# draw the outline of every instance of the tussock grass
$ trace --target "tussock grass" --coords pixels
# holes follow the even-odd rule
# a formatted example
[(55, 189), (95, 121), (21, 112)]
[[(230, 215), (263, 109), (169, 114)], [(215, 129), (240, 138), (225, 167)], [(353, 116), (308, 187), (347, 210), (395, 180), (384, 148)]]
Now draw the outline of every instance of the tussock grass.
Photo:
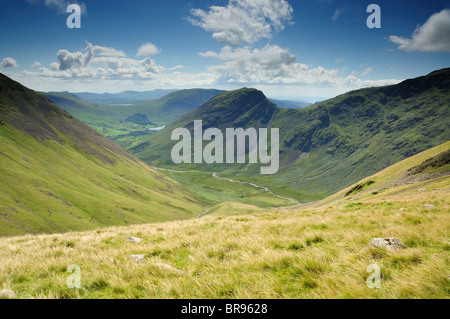
[[(0, 239), (0, 287), (14, 290), (19, 298), (450, 298), (449, 240), (450, 220), (449, 189), (450, 179), (446, 177), (429, 182), (425, 191), (417, 192), (418, 183), (391, 188), (388, 193), (362, 196), (355, 202), (346, 198), (320, 207), (288, 209), (234, 216), (206, 216), (199, 219), (153, 224), (113, 227), (84, 232), (46, 235), (31, 235)], [(397, 251), (370, 248), (368, 244), (371, 238), (397, 236), (406, 247)], [(366, 267), (376, 263), (381, 269), (381, 288), (370, 289), (365, 282), (371, 274)], [(67, 272), (67, 266), (77, 264), (81, 270), (81, 289), (67, 288), (67, 280), (71, 274)], [(128, 257), (134, 254), (147, 254), (143, 261), (138, 263)], [(141, 243), (131, 243), (126, 240), (130, 235), (142, 238)], [(158, 266), (166, 264), (185, 273)], [(426, 209), (424, 203), (434, 204), (434, 208)]]

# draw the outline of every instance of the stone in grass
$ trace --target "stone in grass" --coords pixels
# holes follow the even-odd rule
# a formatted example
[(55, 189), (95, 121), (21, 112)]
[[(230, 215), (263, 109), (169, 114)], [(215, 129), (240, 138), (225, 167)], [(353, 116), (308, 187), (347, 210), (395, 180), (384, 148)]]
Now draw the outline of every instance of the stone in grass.
[(0, 290), (0, 299), (12, 299), (16, 298), (15, 292), (9, 289), (2, 289), (4, 290)]
[(163, 268), (176, 272), (180, 274), (185, 274), (185, 272), (181, 270), (175, 268), (167, 264), (162, 263), (158, 263), (154, 265), (161, 268)]
[(435, 207), (435, 206), (431, 204), (425, 204), (424, 207), (430, 209), (436, 208)]
[(139, 243), (142, 239), (140, 238), (131, 236), (131, 238), (130, 236), (127, 240), (128, 242), (132, 242)]
[(147, 254), (136, 254), (138, 255), (133, 255), (129, 256), (130, 259), (134, 259), (135, 261), (139, 263), (143, 261), (146, 255)]
[(398, 238), (392, 237), (388, 237), (390, 238), (374, 238), (370, 241), (369, 245), (376, 248), (380, 247), (390, 249), (399, 249), (403, 248), (403, 246)]

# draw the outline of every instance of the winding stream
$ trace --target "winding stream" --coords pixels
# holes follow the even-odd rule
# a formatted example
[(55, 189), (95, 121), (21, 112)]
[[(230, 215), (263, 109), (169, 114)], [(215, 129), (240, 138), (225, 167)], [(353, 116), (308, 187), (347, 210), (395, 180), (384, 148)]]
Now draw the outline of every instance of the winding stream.
[[(219, 179), (226, 180), (233, 183), (238, 183), (247, 184), (255, 188), (258, 188), (264, 190), (264, 191), (269, 193), (276, 197), (290, 201), (293, 205), (298, 204), (296, 200), (273, 193), (268, 187), (263, 186), (253, 183), (244, 181), (234, 180), (229, 178), (217, 176), (217, 172), (213, 172), (212, 177)], [(176, 170), (152, 166), (150, 166), (156, 170), (167, 171), (177, 173), (186, 173), (190, 172), (205, 173), (205, 171), (187, 170), (182, 171), (180, 170)], [(204, 213), (198, 215), (196, 218), (206, 214), (208, 212), (208, 208)]]

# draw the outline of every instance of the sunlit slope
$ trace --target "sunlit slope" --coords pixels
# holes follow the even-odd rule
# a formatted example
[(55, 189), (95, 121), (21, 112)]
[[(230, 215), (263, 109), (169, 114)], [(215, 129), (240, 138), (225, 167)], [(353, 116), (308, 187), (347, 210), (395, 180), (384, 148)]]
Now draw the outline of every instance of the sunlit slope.
[(448, 182), (450, 173), (450, 141), (442, 144), (408, 158), (388, 167), (379, 172), (360, 181), (315, 204), (320, 205), (341, 199), (348, 200), (363, 199), (369, 199), (375, 196), (383, 196), (391, 193), (395, 188), (408, 190), (409, 188), (418, 189), (420, 192), (425, 190), (419, 186), (421, 185), (425, 186), (429, 184), (443, 180)]
[(176, 182), (155, 171), (126, 152), (110, 140), (102, 136), (43, 97), (0, 74), (0, 235), (49, 232), (61, 232), (71, 230), (80, 230), (109, 225), (121, 225), (188, 218), (194, 216), (203, 210), (201, 206), (194, 200), (191, 193)]

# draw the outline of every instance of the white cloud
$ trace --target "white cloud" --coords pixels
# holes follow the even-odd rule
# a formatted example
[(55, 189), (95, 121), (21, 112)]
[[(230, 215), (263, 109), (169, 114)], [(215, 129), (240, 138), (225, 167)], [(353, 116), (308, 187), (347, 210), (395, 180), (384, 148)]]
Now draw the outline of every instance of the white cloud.
[(213, 33), (212, 37), (221, 43), (234, 46), (245, 43), (253, 43), (263, 38), (271, 38), (272, 31), (279, 31), (284, 29), (284, 23), (291, 23), (292, 19), (293, 10), (290, 4), (285, 0), (229, 0), (227, 7), (215, 6), (211, 6), (208, 12), (201, 9), (192, 9), (191, 13), (193, 17), (187, 18), (191, 24), (202, 27), (205, 30)]
[(36, 61), (30, 66), (33, 68), (40, 67), (42, 64), (40, 62)]
[[(57, 54), (58, 61), (50, 64), (49, 68), (41, 67), (38, 72), (34, 71), (23, 71), (24, 76), (45, 78), (48, 82), (50, 80), (73, 81), (76, 79), (85, 83), (93, 81), (107, 83), (108, 81), (125, 80), (131, 79), (136, 80), (146, 80), (151, 79), (163, 72), (165, 68), (159, 65), (152, 58), (137, 59), (127, 58), (123, 51), (88, 43), (88, 45), (83, 51), (71, 52), (67, 50), (59, 50)], [(174, 70), (182, 67), (176, 66), (171, 69)], [(33, 63), (34, 67), (38, 67), (39, 65)]]
[(162, 51), (156, 47), (157, 46), (151, 43), (144, 43), (137, 51), (136, 56), (139, 57), (150, 57), (154, 55), (158, 54)]
[(0, 63), (0, 69), (13, 68), (17, 68), (18, 66), (18, 65), (17, 61), (10, 57), (4, 57)]
[(340, 63), (344, 63), (345, 61), (345, 59), (341, 58), (337, 58), (335, 61), (336, 64)]
[(371, 67), (367, 67), (361, 74), (364, 76), (370, 75), (373, 71), (373, 68)]
[[(294, 96), (306, 91), (315, 96), (325, 96), (330, 97), (351, 90), (364, 87), (392, 84), (400, 81), (389, 79), (375, 81), (359, 79), (355, 73), (346, 77), (344, 69), (327, 69), (321, 66), (312, 66), (299, 62), (294, 54), (288, 50), (275, 45), (267, 45), (262, 48), (251, 48), (247, 46), (239, 48), (228, 46), (223, 47), (219, 52), (208, 51), (199, 55), (215, 59), (216, 63), (201, 72), (189, 72), (181, 70), (184, 66), (163, 67), (150, 57), (141, 58), (130, 58), (117, 53), (121, 51), (111, 48), (88, 44), (84, 51), (73, 52), (58, 50), (58, 61), (51, 63), (49, 67), (41, 67), (37, 70), (30, 70), (8, 75), (20, 82), (36, 90), (51, 91), (57, 90), (103, 92), (114, 90), (120, 91), (127, 90), (143, 90), (151, 88), (178, 88), (209, 87), (227, 89), (233, 89), (245, 86), (256, 87), (275, 94), (280, 92)], [(302, 93), (305, 97), (309, 93)]]
[[(272, 84), (328, 87), (353, 89), (370, 86), (377, 86), (397, 83), (400, 81), (393, 79), (388, 79), (375, 81), (371, 80), (363, 80), (357, 77), (353, 74), (348, 76), (343, 76), (343, 70), (337, 69), (327, 69), (321, 66), (314, 67), (310, 65), (304, 64), (299, 62), (294, 55), (287, 50), (275, 45), (267, 45), (261, 49), (252, 49), (248, 47), (234, 49), (229, 46), (224, 47), (220, 52), (214, 54), (210, 51), (202, 54), (202, 56), (214, 57), (224, 61), (224, 64), (212, 66), (208, 68), (209, 73), (219, 82), (242, 84)], [(364, 71), (369, 75), (373, 68), (368, 68)]]
[(391, 35), (388, 39), (392, 42), (399, 45), (398, 49), (409, 52), (414, 51), (419, 51), (436, 52), (443, 51), (450, 52), (450, 9), (445, 9), (440, 12), (434, 14), (422, 25), (417, 27), (414, 32), (411, 39), (406, 38), (395, 35)]
[(59, 50), (57, 54), (57, 58), (59, 62), (59, 70), (66, 70), (86, 66), (90, 61), (93, 56), (93, 50), (94, 50), (92, 45), (88, 43), (88, 45), (85, 49), (85, 53), (80, 52), (80, 51), (72, 53), (67, 50), (63, 49), (64, 50)]

